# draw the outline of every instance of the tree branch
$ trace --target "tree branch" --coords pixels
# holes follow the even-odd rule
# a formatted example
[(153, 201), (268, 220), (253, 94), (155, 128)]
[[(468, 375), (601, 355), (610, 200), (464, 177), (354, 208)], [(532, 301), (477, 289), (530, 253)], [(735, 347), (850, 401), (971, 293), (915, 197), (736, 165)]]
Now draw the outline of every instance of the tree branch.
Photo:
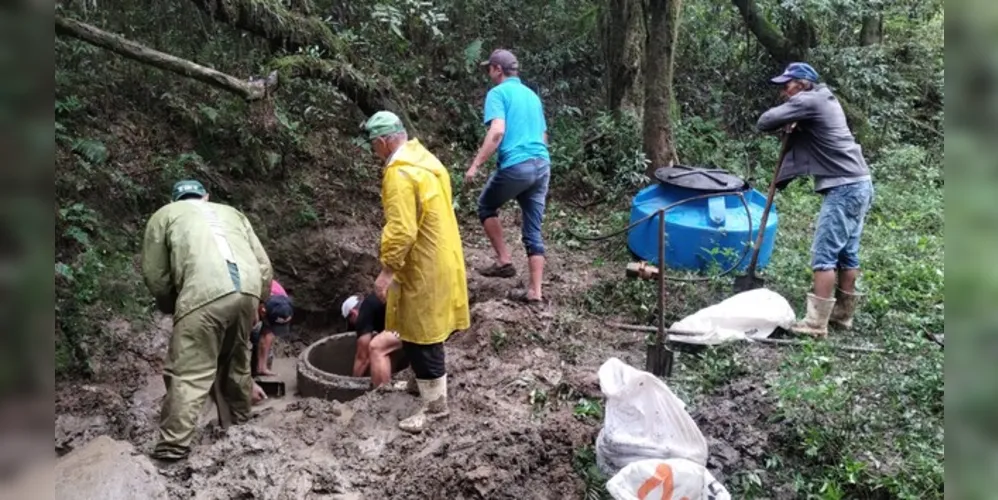
[(330, 82), (359, 107), (368, 116), (382, 110), (390, 111), (398, 115), (403, 121), (409, 134), (416, 135), (416, 130), (405, 112), (405, 108), (395, 97), (395, 92), (389, 84), (377, 79), (369, 79), (349, 64), (336, 61), (300, 55), (281, 57), (270, 64), (272, 68), (284, 73), (289, 77), (318, 79)]
[(335, 58), (343, 53), (343, 45), (321, 18), (303, 15), (289, 10), (278, 0), (192, 0), (197, 7), (214, 19), (270, 41), (274, 45), (278, 45), (291, 52), (304, 47), (315, 46), (326, 52), (326, 57)]
[(807, 47), (798, 47), (762, 15), (754, 0), (732, 0), (733, 4), (737, 7), (746, 25), (760, 43), (774, 59), (781, 64), (785, 64), (797, 60), (803, 59), (802, 55), (806, 52)]
[(410, 133), (416, 134), (411, 121), (392, 87), (378, 78), (369, 78), (344, 61), (345, 46), (321, 18), (299, 14), (287, 9), (280, 0), (192, 0), (196, 6), (214, 19), (270, 41), (272, 49), (282, 48), (291, 53), (300, 48), (316, 47), (323, 51), (322, 59), (300, 55), (284, 57), (274, 63), (276, 69), (290, 71), (291, 76), (328, 80), (356, 104), (367, 116), (384, 109), (392, 111), (402, 119)]
[(277, 86), (277, 77), (275, 73), (266, 79), (243, 80), (193, 62), (158, 51), (129, 40), (119, 35), (103, 31), (91, 25), (56, 15), (55, 20), (55, 32), (60, 35), (72, 37), (105, 49), (130, 59), (173, 73), (200, 81), (235, 94), (249, 101), (262, 99)]

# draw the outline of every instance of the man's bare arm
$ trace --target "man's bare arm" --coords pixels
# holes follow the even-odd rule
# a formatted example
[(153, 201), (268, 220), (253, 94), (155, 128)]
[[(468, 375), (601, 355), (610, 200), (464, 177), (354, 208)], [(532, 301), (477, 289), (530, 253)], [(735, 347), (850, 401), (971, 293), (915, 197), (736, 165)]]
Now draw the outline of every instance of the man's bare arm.
[(505, 120), (496, 118), (491, 121), (489, 129), (483, 142), (470, 166), (469, 172), (473, 170), (476, 171), (483, 164), (494, 154), (502, 140), (505, 132)]

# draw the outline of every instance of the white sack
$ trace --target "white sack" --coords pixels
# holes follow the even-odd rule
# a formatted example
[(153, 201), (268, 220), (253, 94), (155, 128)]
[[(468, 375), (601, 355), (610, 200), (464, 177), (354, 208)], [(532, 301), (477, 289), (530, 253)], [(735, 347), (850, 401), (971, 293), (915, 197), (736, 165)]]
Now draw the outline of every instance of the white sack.
[(685, 405), (668, 387), (664, 382), (650, 373), (636, 369), (615, 358), (610, 358), (600, 368), (598, 373), (601, 389), (607, 398), (604, 425), (597, 438), (596, 445), (597, 464), (602, 471), (609, 476), (633, 462), (645, 459), (683, 458), (702, 465), (706, 464), (708, 454), (707, 443), (695, 423), (685, 410)]

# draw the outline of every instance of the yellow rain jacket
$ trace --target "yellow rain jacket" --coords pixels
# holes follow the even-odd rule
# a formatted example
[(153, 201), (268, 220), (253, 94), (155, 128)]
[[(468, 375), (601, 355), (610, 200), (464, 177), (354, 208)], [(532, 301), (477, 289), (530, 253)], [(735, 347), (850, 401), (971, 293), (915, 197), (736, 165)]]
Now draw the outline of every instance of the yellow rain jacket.
[(390, 158), (383, 175), (382, 200), (386, 223), (381, 237), (380, 263), (394, 271), (394, 281), (387, 294), (386, 330), (398, 332), (401, 340), (417, 344), (433, 344), (445, 341), (452, 332), (468, 328), (470, 324), (466, 276), (462, 244), (452, 203), (452, 190), (448, 170), (416, 139), (409, 141)]

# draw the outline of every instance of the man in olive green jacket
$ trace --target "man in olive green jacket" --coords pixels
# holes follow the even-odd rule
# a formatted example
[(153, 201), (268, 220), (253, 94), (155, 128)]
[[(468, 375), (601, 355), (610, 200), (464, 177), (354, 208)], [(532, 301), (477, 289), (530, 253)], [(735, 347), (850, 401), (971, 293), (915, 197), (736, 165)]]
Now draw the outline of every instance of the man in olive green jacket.
[(269, 296), (272, 273), (270, 261), (248, 220), (242, 213), (228, 206), (209, 202), (207, 193), (200, 181), (184, 180), (173, 187), (173, 202), (162, 207), (148, 221), (143, 242), (142, 263), (144, 281), (162, 312), (173, 315), (173, 329), (164, 370), (167, 393), (160, 416), (159, 438), (153, 452), (154, 458), (175, 460), (187, 457), (201, 410), (210, 394), (217, 405), (220, 426), (244, 423), (250, 416), (252, 387), (249, 340), (259, 302)]

